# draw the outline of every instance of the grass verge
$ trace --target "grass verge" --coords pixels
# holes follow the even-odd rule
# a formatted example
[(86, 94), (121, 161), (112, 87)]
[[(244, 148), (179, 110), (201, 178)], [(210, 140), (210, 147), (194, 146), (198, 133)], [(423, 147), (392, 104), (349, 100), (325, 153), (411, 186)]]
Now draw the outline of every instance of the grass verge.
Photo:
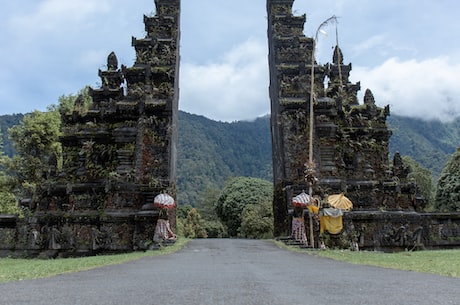
[(0, 283), (29, 279), (41, 278), (53, 276), (61, 274), (88, 270), (104, 266), (118, 264), (139, 259), (143, 257), (164, 255), (173, 253), (181, 249), (190, 240), (182, 237), (178, 239), (174, 245), (164, 247), (159, 250), (142, 252), (135, 252), (123, 254), (107, 255), (102, 255), (87, 257), (76, 258), (54, 259), (42, 260), (44, 259), (24, 259), (0, 258)]
[(387, 253), (372, 251), (361, 251), (337, 250), (306, 250), (291, 246), (286, 246), (283, 242), (276, 241), (276, 244), (283, 248), (298, 252), (303, 252), (312, 255), (324, 257), (355, 264), (368, 265), (410, 271), (428, 273), (452, 277), (460, 277), (460, 250), (432, 250), (408, 252)]

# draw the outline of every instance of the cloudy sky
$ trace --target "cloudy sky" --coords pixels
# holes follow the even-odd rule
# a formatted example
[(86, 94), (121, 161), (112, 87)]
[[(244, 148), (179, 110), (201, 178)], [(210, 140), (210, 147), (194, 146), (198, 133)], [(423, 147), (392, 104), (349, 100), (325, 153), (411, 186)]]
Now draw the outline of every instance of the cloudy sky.
[[(351, 81), (361, 81), (362, 94), (367, 87), (373, 91), (377, 104), (381, 106), (389, 104), (393, 114), (448, 120), (460, 115), (460, 2), (456, 0), (295, 0), (294, 11), (296, 15), (307, 14), (307, 20), (304, 32), (307, 36), (313, 36), (321, 22), (333, 15), (339, 16), (338, 37), (345, 63), (352, 63)], [(75, 94), (87, 84), (98, 88), (97, 70), (105, 68), (107, 55), (114, 50), (120, 63), (130, 66), (134, 63), (134, 51), (131, 45), (131, 37), (144, 38), (143, 14), (154, 14), (154, 0), (16, 0), (3, 2), (0, 18), (0, 114), (24, 113), (36, 110), (45, 110), (48, 105), (55, 104), (61, 95)], [(250, 119), (269, 113), (267, 43), (267, 25), (265, 0), (183, 0), (182, 4), (181, 35), (180, 109), (216, 120), (229, 121)], [(320, 64), (330, 62), (335, 41), (335, 26), (327, 26), (328, 36), (319, 35), (317, 57)]]

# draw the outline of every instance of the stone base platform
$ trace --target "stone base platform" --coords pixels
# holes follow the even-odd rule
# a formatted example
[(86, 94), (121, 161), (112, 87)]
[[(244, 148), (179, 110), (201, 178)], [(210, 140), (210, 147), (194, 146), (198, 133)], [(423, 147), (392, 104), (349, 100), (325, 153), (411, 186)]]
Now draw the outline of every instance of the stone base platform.
[(20, 218), (14, 215), (0, 215), (0, 257), (63, 257), (86, 256), (99, 254), (122, 253), (143, 250), (148, 250), (153, 242), (153, 237), (158, 216), (158, 211), (106, 211), (77, 212), (73, 213), (65, 212), (37, 212), (28, 217)]

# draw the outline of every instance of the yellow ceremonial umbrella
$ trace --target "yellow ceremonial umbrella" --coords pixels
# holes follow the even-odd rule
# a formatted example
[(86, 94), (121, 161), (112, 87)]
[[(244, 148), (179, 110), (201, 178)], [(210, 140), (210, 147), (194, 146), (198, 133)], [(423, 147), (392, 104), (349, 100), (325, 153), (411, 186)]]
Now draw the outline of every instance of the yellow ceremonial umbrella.
[(353, 203), (351, 201), (351, 200), (346, 197), (345, 197), (343, 193), (339, 194), (328, 195), (328, 202), (331, 207), (348, 211), (349, 209), (350, 211), (353, 207)]

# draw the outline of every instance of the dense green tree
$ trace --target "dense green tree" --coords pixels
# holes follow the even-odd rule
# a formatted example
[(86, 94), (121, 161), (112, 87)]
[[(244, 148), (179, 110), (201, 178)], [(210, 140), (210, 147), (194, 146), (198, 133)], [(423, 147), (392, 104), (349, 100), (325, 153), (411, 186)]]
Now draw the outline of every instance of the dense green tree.
[(177, 235), (184, 236), (184, 222), (187, 217), (188, 214), (193, 207), (190, 205), (178, 205), (176, 208), (176, 225)]
[(92, 98), (89, 93), (90, 86), (86, 86), (86, 87), (82, 89), (76, 94), (63, 95), (59, 97), (57, 106), (54, 104), (49, 106), (48, 109), (50, 111), (57, 111), (63, 115), (71, 115), (74, 111), (80, 114), (85, 114), (90, 108), (92, 104)]
[[(22, 211), (18, 206), (17, 198), (16, 197), (12, 192), (6, 191), (0, 191), (0, 214), (11, 214), (22, 215)], [(2, 181), (4, 177), (0, 177), (0, 184), (4, 183)]]
[(250, 204), (244, 207), (241, 218), (242, 220), (241, 226), (239, 230), (239, 236), (246, 238), (272, 238), (274, 230), (273, 212), (272, 201), (270, 200), (264, 200), (258, 204)]
[(186, 219), (188, 214), (193, 207), (190, 205), (178, 205), (176, 209), (176, 217), (180, 219)]
[(15, 179), (16, 190), (14, 191), (20, 196), (23, 191), (29, 196), (35, 194), (36, 188), (42, 184), (45, 178), (46, 171), (50, 168), (50, 163), (57, 167), (61, 154), (61, 146), (58, 141), (60, 133), (61, 120), (59, 113), (55, 111), (45, 112), (34, 111), (32, 114), (25, 115), (21, 123), (9, 129), (9, 136), (13, 143), (16, 154), (13, 158), (4, 158), (4, 167), (8, 175)]
[(204, 226), (204, 222), (199, 213), (195, 208), (192, 208), (189, 212), (186, 219), (183, 222), (183, 235), (188, 238), (207, 238), (206, 230), (205, 230)]
[(2, 136), (1, 139), (3, 144), (2, 149), (3, 153), (7, 156), (12, 157), (16, 154), (15, 153), (12, 142), (8, 139), (8, 129), (14, 126), (19, 124), (22, 120), (24, 116), (23, 114), (14, 114), (12, 115), (4, 115), (0, 116), (0, 132)]
[(460, 148), (457, 149), (443, 169), (439, 178), (436, 193), (435, 202), (434, 206), (436, 210), (447, 212), (460, 212)]
[(227, 237), (227, 232), (226, 228), (219, 219), (215, 210), (215, 205), (220, 194), (220, 190), (212, 187), (208, 187), (201, 193), (200, 200), (196, 204), (196, 208), (202, 217), (204, 221), (204, 227), (206, 231), (208, 238), (220, 238)]
[(417, 162), (408, 156), (403, 156), (402, 158), (405, 165), (409, 167), (408, 179), (414, 180), (419, 188), (422, 195), (426, 201), (426, 207), (432, 207), (434, 199), (435, 193), (435, 187), (432, 174), (430, 170), (425, 168)]
[[(14, 184), (12, 183), (12, 179), (6, 175), (4, 171), (0, 171), (0, 214), (17, 214), (21, 216), (22, 212), (18, 205), (18, 200), (13, 192), (13, 188)], [(2, 163), (4, 159), (4, 156), (0, 156), (0, 163)]]
[(259, 203), (272, 200), (273, 192), (273, 186), (271, 182), (258, 178), (237, 177), (228, 179), (216, 203), (216, 210), (217, 214), (223, 223), (227, 226), (229, 236), (237, 236), (242, 220), (242, 213), (245, 207), (250, 204), (259, 204)]
[(206, 232), (208, 238), (224, 238), (228, 237), (227, 229), (226, 228), (222, 223), (221, 221), (217, 220), (204, 220), (204, 228)]
[(220, 189), (212, 187), (209, 187), (200, 193), (199, 201), (196, 202), (195, 206), (204, 220), (214, 220), (218, 219), (215, 209), (215, 204), (220, 194)]
[[(0, 173), (0, 214), (20, 214), (22, 212), (18, 206), (18, 202), (16, 197), (12, 191), (13, 184), (12, 183), (12, 179), (6, 175), (5, 171), (1, 170)], [(2, 147), (2, 138), (0, 132), (0, 166), (4, 164), (7, 158), (4, 155), (1, 149)]]

